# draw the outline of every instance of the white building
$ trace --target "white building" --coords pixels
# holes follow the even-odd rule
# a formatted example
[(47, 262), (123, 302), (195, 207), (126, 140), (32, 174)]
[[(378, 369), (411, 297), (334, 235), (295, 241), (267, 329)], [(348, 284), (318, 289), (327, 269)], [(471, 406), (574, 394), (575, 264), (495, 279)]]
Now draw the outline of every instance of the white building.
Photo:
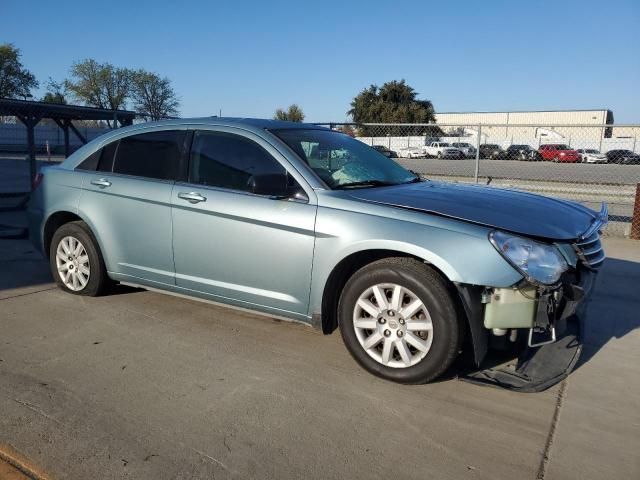
[(544, 143), (561, 143), (569, 145), (573, 148), (593, 148), (604, 152), (614, 149), (628, 149), (640, 152), (640, 126), (624, 127), (614, 126), (613, 111), (606, 109), (590, 110), (524, 111), (500, 112), (448, 112), (436, 113), (436, 123), (445, 133), (445, 137), (435, 138), (420, 136), (408, 136), (396, 137), (384, 136), (384, 127), (380, 127), (381, 137), (360, 137), (362, 141), (373, 145), (380, 144), (392, 149), (410, 147), (419, 147), (432, 140), (439, 140), (451, 142), (464, 142), (476, 145), (485, 143), (498, 144), (504, 147), (513, 144), (525, 144), (537, 148)]
[(640, 127), (614, 127), (613, 111), (606, 109), (589, 110), (523, 111), (501, 112), (448, 112), (436, 113), (436, 122), (447, 132), (464, 131), (466, 135), (473, 135), (482, 124), (481, 143), (497, 143), (501, 144), (524, 143), (533, 143), (538, 144), (556, 142), (569, 144), (577, 148), (625, 148), (636, 149), (636, 138), (640, 137)]

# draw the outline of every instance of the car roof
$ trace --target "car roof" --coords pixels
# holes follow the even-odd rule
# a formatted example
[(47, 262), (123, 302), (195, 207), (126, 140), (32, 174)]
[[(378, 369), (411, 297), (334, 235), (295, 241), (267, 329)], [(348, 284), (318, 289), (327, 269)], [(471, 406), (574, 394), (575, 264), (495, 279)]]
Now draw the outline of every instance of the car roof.
[(330, 130), (325, 127), (319, 126), (314, 124), (265, 119), (232, 117), (219, 117), (213, 116), (211, 117), (188, 118), (170, 119), (140, 123), (125, 127), (116, 129), (105, 135), (105, 139), (116, 136), (120, 136), (127, 133), (133, 134), (137, 131), (150, 130), (156, 128), (178, 126), (199, 126), (197, 125), (238, 127), (258, 133), (266, 129), (309, 129)]

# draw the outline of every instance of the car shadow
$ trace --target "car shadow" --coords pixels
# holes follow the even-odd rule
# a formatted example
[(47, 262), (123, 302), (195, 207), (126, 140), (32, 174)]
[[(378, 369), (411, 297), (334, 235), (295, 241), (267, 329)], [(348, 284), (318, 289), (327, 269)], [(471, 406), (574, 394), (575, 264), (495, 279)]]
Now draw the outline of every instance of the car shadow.
[(593, 359), (611, 340), (620, 339), (640, 327), (640, 296), (639, 292), (640, 278), (640, 263), (616, 258), (608, 258), (599, 272), (594, 289), (586, 309), (586, 314), (581, 325), (581, 336), (583, 343), (583, 348), (581, 356), (575, 368), (579, 368)]

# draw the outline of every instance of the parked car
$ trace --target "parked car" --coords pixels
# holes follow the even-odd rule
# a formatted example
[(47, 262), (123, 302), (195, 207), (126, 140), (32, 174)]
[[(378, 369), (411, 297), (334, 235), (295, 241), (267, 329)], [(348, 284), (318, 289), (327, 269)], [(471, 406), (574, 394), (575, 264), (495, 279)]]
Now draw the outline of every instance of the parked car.
[(397, 158), (398, 156), (396, 152), (382, 145), (373, 145), (372, 148), (377, 151), (390, 158)]
[(577, 149), (577, 151), (580, 156), (579, 163), (607, 163), (607, 159), (606, 155), (600, 152), (596, 149)]
[(459, 158), (464, 158), (464, 153), (460, 150), (451, 146), (448, 142), (431, 142), (423, 147), (423, 153), (428, 157), (435, 157), (440, 159), (445, 158), (450, 158), (454, 159)]
[(575, 150), (564, 144), (546, 144), (540, 146), (538, 150), (543, 159), (555, 162), (565, 162), (574, 163), (578, 161), (580, 157), (579, 153)]
[(451, 146), (463, 152), (463, 153), (466, 158), (475, 158), (477, 149), (472, 145), (468, 143), (462, 142), (455, 142), (451, 144)]
[(608, 163), (625, 164), (640, 164), (640, 155), (629, 150), (619, 149), (611, 150), (606, 153), (606, 156)]
[[(588, 294), (595, 275), (605, 256), (597, 233), (607, 219), (606, 207), (599, 213), (573, 202), (484, 186), (425, 181), (351, 136), (310, 124), (251, 119), (179, 119), (140, 124), (111, 131), (88, 143), (60, 164), (41, 169), (28, 205), (30, 236), (35, 246), (48, 258), (57, 286), (71, 295), (100, 296), (112, 281), (212, 301), (314, 326), (327, 334), (338, 327), (347, 349), (359, 364), (375, 375), (401, 383), (421, 383), (435, 379), (450, 366), (464, 345), (468, 345), (476, 362), (483, 360), (491, 335), (529, 336), (529, 345), (560, 339), (560, 329)], [(562, 378), (554, 368), (547, 375)]]
[(521, 145), (511, 145), (507, 148), (505, 152), (504, 157), (509, 160), (532, 161), (542, 160), (542, 158), (538, 151), (534, 149), (529, 145), (519, 144)]
[(423, 152), (422, 148), (416, 147), (406, 147), (408, 148), (403, 148), (399, 150), (399, 156), (402, 158), (424, 158), (425, 156), (424, 152)]
[(491, 159), (501, 159), (505, 158), (505, 152), (502, 147), (496, 144), (482, 144), (479, 148), (479, 152), (480, 158)]

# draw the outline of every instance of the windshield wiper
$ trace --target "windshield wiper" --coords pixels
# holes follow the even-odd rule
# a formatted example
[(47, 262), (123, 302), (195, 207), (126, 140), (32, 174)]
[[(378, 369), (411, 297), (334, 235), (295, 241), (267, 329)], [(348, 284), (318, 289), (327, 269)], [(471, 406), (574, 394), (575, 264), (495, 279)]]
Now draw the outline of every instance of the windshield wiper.
[(383, 181), (379, 180), (372, 179), (370, 180), (366, 180), (354, 182), (351, 182), (340, 184), (334, 187), (334, 189), (352, 188), (363, 187), (388, 186), (393, 185), (397, 185), (396, 183)]
[(416, 174), (416, 177), (413, 178), (406, 182), (402, 182), (406, 184), (416, 183), (424, 181), (424, 179)]

